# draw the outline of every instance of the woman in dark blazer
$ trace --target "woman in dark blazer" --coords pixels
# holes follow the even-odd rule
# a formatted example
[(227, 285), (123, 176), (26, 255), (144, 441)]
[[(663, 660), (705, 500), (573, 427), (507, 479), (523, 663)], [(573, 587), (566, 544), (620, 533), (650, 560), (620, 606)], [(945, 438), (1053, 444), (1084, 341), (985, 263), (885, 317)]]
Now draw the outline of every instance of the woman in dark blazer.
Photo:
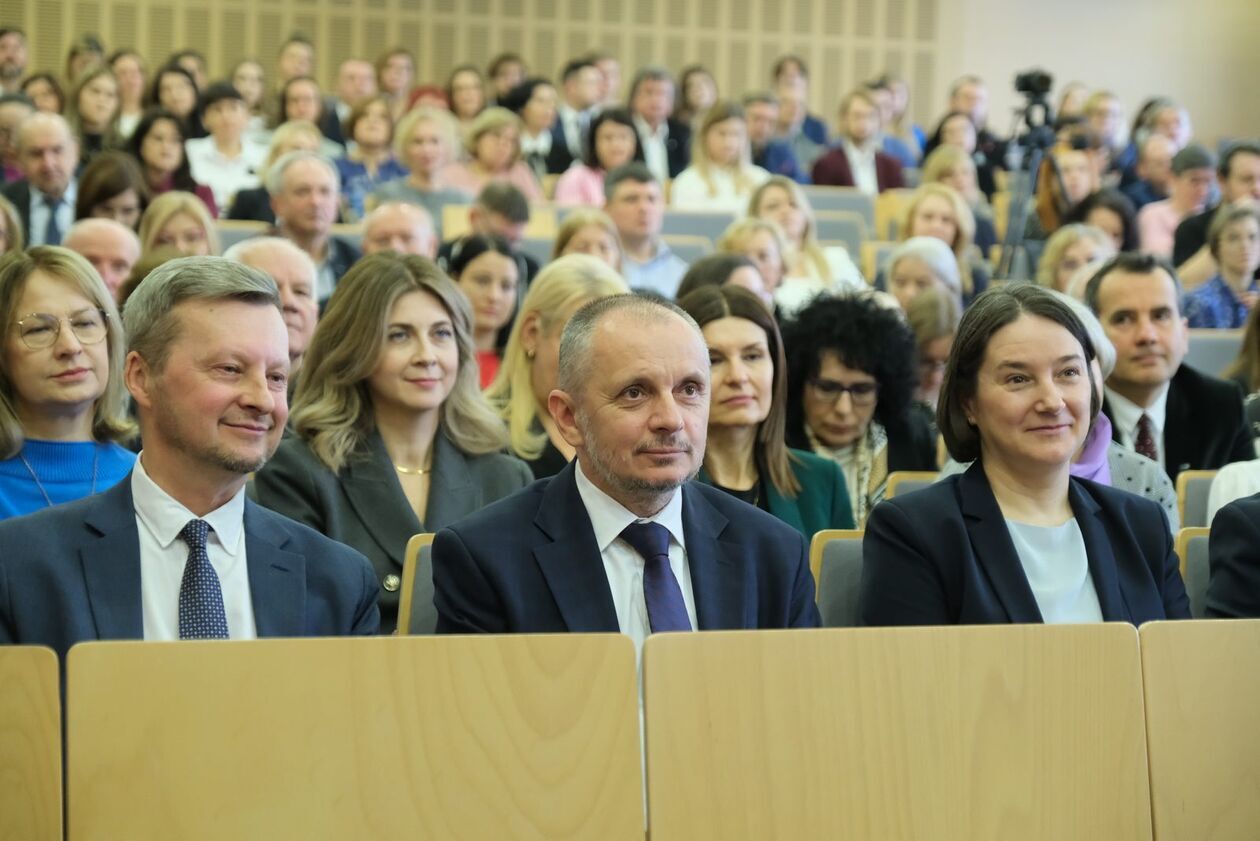
[(936, 471), (937, 463), (935, 435), (925, 415), (913, 409), (913, 396), (918, 383), (917, 348), (914, 337), (898, 311), (890, 309), (870, 294), (818, 297), (782, 327), (787, 359), (786, 438), (788, 446), (810, 451), (840, 465), (851, 500), (854, 521), (861, 529), (871, 509), (885, 497), (888, 474), (897, 471)]
[(822, 529), (853, 528), (852, 513), (843, 475), (836, 463), (802, 451), (788, 449), (784, 442), (786, 369), (780, 335), (773, 317), (756, 295), (743, 287), (729, 285), (700, 287), (683, 296), (678, 304), (701, 326), (711, 358), (711, 391), (707, 445), (699, 479), (772, 514), (800, 531), (807, 539)]
[(452, 282), (428, 259), (385, 253), (362, 258), (339, 282), (305, 355), (291, 416), (294, 435), (285, 439), (272, 460), (254, 478), (257, 501), (362, 552), (373, 564), (381, 583), (381, 632), (390, 634), (396, 625), (404, 552), (411, 535), (433, 532), (527, 485), (533, 479), (524, 463), (501, 452), (507, 445), (506, 429), (480, 395), (467, 303)]
[(953, 459), (976, 462), (963, 474), (949, 477), (930, 488), (880, 503), (871, 514), (866, 529), (860, 603), (861, 620), (868, 625), (925, 625), (1123, 621), (1136, 625), (1156, 619), (1189, 618), (1189, 606), (1163, 509), (1150, 500), (1069, 474), (1072, 460), (1100, 409), (1090, 364), (1096, 354), (1088, 334), (1070, 308), (1047, 290), (1029, 283), (989, 290), (964, 314), (945, 374), (937, 420)]

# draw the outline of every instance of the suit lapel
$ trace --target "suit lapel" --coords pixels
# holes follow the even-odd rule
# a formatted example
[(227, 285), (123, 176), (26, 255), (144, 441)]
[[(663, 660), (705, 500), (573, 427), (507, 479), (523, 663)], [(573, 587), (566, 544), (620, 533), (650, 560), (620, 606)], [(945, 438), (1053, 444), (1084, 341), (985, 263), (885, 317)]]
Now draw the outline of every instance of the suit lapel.
[(569, 632), (618, 632), (619, 626), (606, 573), (590, 520), (576, 487), (575, 460), (567, 465), (545, 488), (535, 523), (552, 541), (534, 548), (534, 555)]
[(1086, 548), (1091, 577), (1105, 621), (1132, 621), (1120, 587), (1117, 564), (1105, 526), (1101, 520), (1103, 511), (1079, 480), (1071, 480), (1069, 487), (1069, 500)]
[(725, 542), (719, 539), (729, 522), (691, 483), (682, 488), (682, 515), (687, 557), (693, 588), (697, 618), (697, 630), (740, 629), (750, 627), (749, 620), (744, 614), (747, 577), (739, 567), (741, 558), (747, 557), (741, 544)]
[(977, 461), (963, 476), (958, 485), (961, 508), (978, 565), (984, 570), (997, 597), (1006, 611), (1011, 622), (1016, 624), (1039, 623), (1043, 620), (1011, 539), (1008, 528), (988, 482), (981, 462)]
[(282, 549), (288, 538), (286, 533), (261, 515), (256, 504), (247, 499), (243, 519), (245, 533), (248, 574), (257, 633), (259, 637), (291, 637), (304, 635), (306, 624), (305, 618), (306, 580), (304, 556)]
[(423, 526), (423, 530), (435, 532), (465, 515), (482, 507), (483, 503), (479, 489), (471, 481), (467, 457), (439, 430), (433, 444), (434, 451), (430, 487)]
[(1184, 367), (1171, 379), (1166, 402), (1163, 436), (1165, 463), (1166, 472), (1173, 478), (1183, 469), (1188, 469), (1195, 460), (1187, 445), (1199, 437), (1194, 432), (1195, 424), (1191, 416), (1192, 408), (1185, 400), (1182, 388), (1178, 387), (1179, 379), (1185, 379), (1181, 374)]
[[(357, 448), (348, 461), (339, 480), (350, 504), (365, 527), (401, 572), (406, 546), (412, 536), (426, 530), (408, 503), (379, 435), (373, 433), (367, 442)], [(439, 464), (435, 452), (433, 481), (430, 491), (430, 500), (438, 490), (437, 481)]]
[(98, 639), (142, 639), (144, 635), (139, 535), (131, 490), (131, 479), (129, 475), (98, 497), (97, 503), (85, 519), (85, 524), (98, 536), (80, 548), (80, 560)]

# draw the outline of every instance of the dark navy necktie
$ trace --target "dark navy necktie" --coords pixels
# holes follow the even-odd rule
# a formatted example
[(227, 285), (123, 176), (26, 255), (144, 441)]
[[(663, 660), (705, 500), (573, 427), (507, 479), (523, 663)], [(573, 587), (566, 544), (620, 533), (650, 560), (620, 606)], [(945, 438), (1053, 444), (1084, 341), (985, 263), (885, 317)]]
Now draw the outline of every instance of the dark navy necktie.
[(64, 199), (53, 199), (45, 198), (45, 203), (49, 211), (48, 221), (45, 229), (44, 242), (45, 245), (60, 245), (62, 240), (63, 233), (57, 219), (57, 213)]
[(179, 639), (229, 639), (223, 596), (219, 579), (209, 560), (207, 549), (209, 524), (203, 520), (194, 519), (189, 521), (179, 534), (179, 538), (189, 546), (189, 552), (181, 583), (179, 595)]
[(692, 627), (679, 584), (671, 568), (668, 555), (670, 533), (665, 527), (653, 522), (629, 524), (620, 535), (645, 559), (643, 586), (650, 627), (653, 633), (672, 631), (691, 631)]

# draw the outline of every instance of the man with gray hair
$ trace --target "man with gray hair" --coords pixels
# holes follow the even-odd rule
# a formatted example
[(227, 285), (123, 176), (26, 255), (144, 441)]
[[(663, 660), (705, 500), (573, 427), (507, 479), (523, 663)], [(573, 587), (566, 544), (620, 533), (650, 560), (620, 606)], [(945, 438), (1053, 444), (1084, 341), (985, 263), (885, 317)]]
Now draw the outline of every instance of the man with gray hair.
[(269, 276), (277, 285), (283, 317), (288, 334), (288, 353), (290, 361), (290, 383), (294, 381), (304, 353), (310, 342), (318, 320), (319, 310), (315, 297), (316, 267), (308, 255), (288, 240), (277, 237), (260, 236), (244, 240), (234, 245), (224, 254), (225, 258), (257, 269)]
[(417, 255), (433, 259), (437, 251), (437, 240), (432, 217), (424, 207), (406, 202), (386, 202), (375, 208), (363, 221), (363, 254), (372, 254), (379, 251), (392, 250), (400, 254)]
[(126, 226), (112, 219), (100, 218), (85, 218), (74, 223), (64, 237), (62, 245), (86, 258), (97, 271), (116, 300), (119, 288), (130, 274), (141, 253), (141, 244), (135, 232)]
[(663, 67), (650, 66), (640, 69), (632, 81), (629, 97), (629, 107), (638, 135), (646, 164), (658, 181), (663, 183), (677, 176), (690, 165), (691, 151), (691, 128), (684, 122), (672, 117), (675, 99), (675, 83), (672, 75)]
[(277, 222), (271, 234), (290, 240), (311, 258), (317, 269), (316, 299), (321, 305), (332, 293), (337, 282), (361, 255), (357, 247), (331, 233), (340, 205), (340, 179), (337, 169), (327, 158), (310, 151), (293, 151), (282, 156), (268, 171), (266, 185)]
[(218, 257), (189, 257), (167, 262), (150, 274), (129, 299), (124, 318), (129, 347), (123, 376), (137, 408), (144, 447), (130, 477), (104, 493), (0, 524), (0, 643), (41, 644), (63, 655), (77, 642), (108, 639), (177, 640), (374, 634), (380, 625), (374, 573), (362, 555), (246, 499), (245, 480), (275, 452), (287, 417), (288, 343), (275, 284), (262, 272)]
[(2, 192), (17, 209), (25, 234), (24, 241), (28, 247), (39, 245), (60, 245), (64, 235), (74, 220), (74, 208), (77, 191), (75, 169), (79, 161), (79, 145), (64, 118), (59, 115), (36, 112), (19, 124), (17, 131), (18, 162), (24, 178), (5, 186)]
[(432, 547), (438, 633), (623, 632), (640, 646), (649, 633), (688, 630), (811, 627), (819, 624), (804, 537), (779, 519), (722, 491), (694, 481), (704, 457), (710, 394), (710, 364), (705, 340), (695, 322), (675, 305), (646, 297), (624, 295), (598, 300), (580, 308), (565, 327), (559, 349), (558, 388), (549, 394), (548, 409), (559, 432), (577, 456), (564, 470), (439, 532)]

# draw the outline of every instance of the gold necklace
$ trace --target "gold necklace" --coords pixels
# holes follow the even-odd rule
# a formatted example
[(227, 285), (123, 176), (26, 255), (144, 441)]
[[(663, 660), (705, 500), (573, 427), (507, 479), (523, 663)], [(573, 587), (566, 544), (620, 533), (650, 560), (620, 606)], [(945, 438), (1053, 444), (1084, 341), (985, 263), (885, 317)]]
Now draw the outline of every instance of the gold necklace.
[(429, 473), (433, 470), (431, 467), (425, 468), (407, 468), (394, 463), (395, 470), (404, 475), (424, 475)]

